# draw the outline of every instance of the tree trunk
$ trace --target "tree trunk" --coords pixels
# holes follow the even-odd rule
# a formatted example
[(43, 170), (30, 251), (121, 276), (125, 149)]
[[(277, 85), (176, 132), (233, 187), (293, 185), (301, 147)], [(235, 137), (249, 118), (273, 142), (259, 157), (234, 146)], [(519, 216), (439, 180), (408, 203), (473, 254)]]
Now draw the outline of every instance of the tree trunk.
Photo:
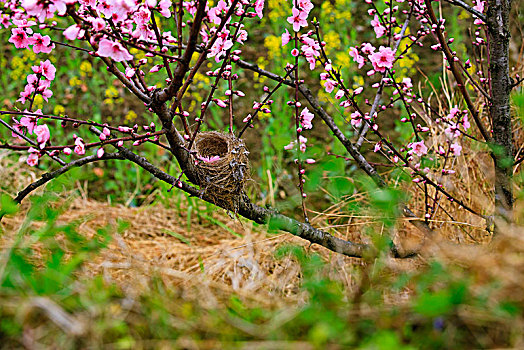
[(513, 170), (513, 154), (512, 127), (510, 111), (510, 94), (512, 87), (512, 82), (509, 76), (509, 41), (510, 37), (509, 26), (509, 15), (511, 7), (511, 0), (488, 0), (487, 18), (489, 46), (489, 71), (491, 79), (491, 93), (490, 116), (492, 124), (493, 140), (493, 155), (495, 170), (495, 209), (497, 216), (510, 220), (512, 215), (513, 195), (511, 178)]

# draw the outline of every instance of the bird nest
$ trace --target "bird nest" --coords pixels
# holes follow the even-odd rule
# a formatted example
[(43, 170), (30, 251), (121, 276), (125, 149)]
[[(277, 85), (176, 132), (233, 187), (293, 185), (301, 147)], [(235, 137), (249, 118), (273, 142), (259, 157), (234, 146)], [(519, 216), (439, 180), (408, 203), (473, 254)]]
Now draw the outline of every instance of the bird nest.
[(210, 132), (204, 132), (197, 134), (191, 150), (191, 156), (195, 163), (195, 172), (198, 183), (202, 190), (204, 195), (217, 205), (222, 205), (228, 209), (237, 212), (241, 196), (246, 182), (249, 178), (250, 167), (248, 158), (249, 152), (244, 144), (243, 140), (237, 138), (233, 135), (214, 131)]

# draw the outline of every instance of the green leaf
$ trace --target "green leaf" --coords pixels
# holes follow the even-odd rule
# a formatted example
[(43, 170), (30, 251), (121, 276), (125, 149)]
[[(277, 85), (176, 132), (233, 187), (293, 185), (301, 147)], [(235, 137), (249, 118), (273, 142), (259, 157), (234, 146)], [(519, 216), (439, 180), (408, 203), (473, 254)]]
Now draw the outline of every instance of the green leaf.
[(449, 291), (443, 290), (435, 293), (426, 292), (421, 295), (415, 303), (414, 308), (415, 311), (423, 315), (430, 317), (434, 317), (446, 314), (452, 310), (453, 306), (452, 299), (450, 296)]
[(185, 237), (182, 235), (176, 232), (171, 231), (166, 229), (164, 229), (161, 231), (172, 236), (178, 239), (184, 243), (188, 245), (191, 245), (190, 241)]
[(2, 194), (0, 198), (0, 217), (1, 217), (5, 215), (11, 215), (17, 213), (19, 209), (18, 205), (10, 196), (6, 194)]

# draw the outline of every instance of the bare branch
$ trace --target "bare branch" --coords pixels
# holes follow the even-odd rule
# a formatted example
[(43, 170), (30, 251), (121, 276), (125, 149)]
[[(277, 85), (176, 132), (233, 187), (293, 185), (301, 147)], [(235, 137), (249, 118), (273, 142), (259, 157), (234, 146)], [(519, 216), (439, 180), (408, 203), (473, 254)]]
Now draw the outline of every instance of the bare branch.
[[(356, 162), (360, 169), (372, 178), (379, 187), (387, 187), (387, 184), (382, 177), (378, 174), (376, 170), (365, 158), (346, 136), (342, 132), (335, 123), (332, 117), (321, 107), (319, 102), (305, 85), (299, 85), (299, 90), (315, 111), (318, 116), (320, 116), (336, 137), (340, 141)], [(278, 75), (264, 70), (256, 65), (239, 59), (236, 63), (243, 68), (252, 70), (262, 75), (292, 87), (294, 86), (292, 81), (284, 79)], [(433, 232), (429, 226), (424, 221), (419, 219), (410, 221), (413, 225), (420, 229), (426, 236), (430, 236)], [(405, 205), (403, 210), (404, 216), (411, 218), (416, 218), (416, 215)]]
[(463, 8), (467, 11), (471, 13), (471, 14), (485, 22), (486, 22), (486, 16), (482, 13), (460, 0), (444, 0), (453, 5), (459, 6)]
[(458, 89), (461, 93), (470, 112), (481, 134), (486, 142), (492, 142), (492, 139), (481, 120), (478, 112), (474, 105), (468, 92), (461, 73), (457, 69), (454, 57), (448, 45), (448, 43), (441, 28), (441, 24), (434, 12), (430, 0), (425, 0), (428, 14), (432, 24), (435, 25), (435, 31), (438, 41), (441, 46), (450, 69), (456, 81)]
[[(37, 148), (38, 148), (38, 144), (12, 127), (7, 123), (4, 120), (0, 119), (0, 123), (3, 125), (18, 136), (20, 137), (33, 146)], [(50, 156), (50, 157), (61, 165), (65, 165), (66, 164), (63, 160), (56, 156)], [(44, 152), (49, 155), (47, 151)]]
[[(382, 73), (382, 76), (379, 87), (375, 96), (373, 104), (369, 113), (369, 116), (372, 118), (376, 111), (383, 93), (384, 81), (390, 69), (388, 69)], [(357, 141), (355, 144), (356, 149), (360, 150), (370, 126), (368, 123), (363, 123), (362, 129), (359, 133)], [(399, 35), (399, 38), (394, 44), (393, 52), (396, 53), (401, 42), (403, 38), (411, 18), (411, 11), (405, 21)]]
[(40, 179), (32, 183), (22, 190), (18, 194), (14, 199), (17, 203), (21, 203), (21, 202), (26, 196), (39, 187), (70, 170), (75, 167), (79, 167), (84, 165), (90, 163), (102, 160), (117, 159), (125, 159), (120, 153), (105, 153), (102, 157), (98, 157), (96, 154), (73, 161), (58, 169), (52, 172), (44, 173)]

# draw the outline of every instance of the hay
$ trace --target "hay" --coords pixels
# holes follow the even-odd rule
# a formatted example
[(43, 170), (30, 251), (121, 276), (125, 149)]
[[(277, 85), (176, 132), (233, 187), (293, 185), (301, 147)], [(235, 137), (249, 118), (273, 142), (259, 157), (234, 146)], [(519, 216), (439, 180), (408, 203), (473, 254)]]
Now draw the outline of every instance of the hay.
[(237, 138), (233, 135), (213, 131), (211, 132), (204, 132), (197, 135), (191, 149), (191, 155), (194, 162), (198, 183), (202, 190), (204, 195), (208, 197), (214, 204), (223, 205), (236, 213), (238, 209), (238, 205), (246, 182), (250, 177), (249, 153), (243, 140)]

